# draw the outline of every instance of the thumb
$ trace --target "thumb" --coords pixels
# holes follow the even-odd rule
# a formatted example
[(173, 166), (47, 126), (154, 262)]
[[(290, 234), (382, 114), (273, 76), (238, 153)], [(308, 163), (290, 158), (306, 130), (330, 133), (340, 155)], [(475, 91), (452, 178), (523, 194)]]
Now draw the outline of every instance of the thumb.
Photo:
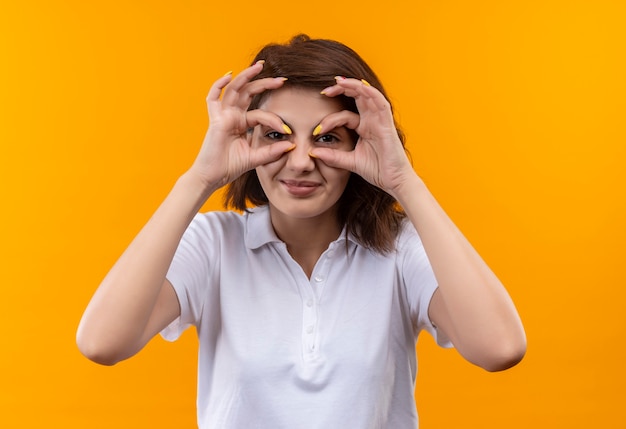
[(252, 149), (250, 159), (252, 166), (252, 168), (272, 162), (277, 160), (287, 152), (296, 147), (290, 141), (281, 141), (260, 148)]
[(309, 154), (312, 158), (320, 160), (330, 167), (338, 168), (348, 170), (354, 172), (355, 165), (354, 158), (354, 151), (347, 152), (346, 151), (328, 148), (316, 148), (311, 150)]

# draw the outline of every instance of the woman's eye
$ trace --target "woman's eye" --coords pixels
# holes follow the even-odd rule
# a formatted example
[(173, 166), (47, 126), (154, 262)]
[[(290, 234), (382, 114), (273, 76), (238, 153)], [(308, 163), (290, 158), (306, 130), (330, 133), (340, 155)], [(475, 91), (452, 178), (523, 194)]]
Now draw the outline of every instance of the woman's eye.
[(340, 140), (335, 136), (330, 134), (326, 134), (318, 137), (316, 141), (322, 143), (328, 144), (332, 144), (337, 142)]
[(285, 134), (275, 131), (271, 131), (267, 133), (266, 132), (265, 137), (271, 140), (282, 140), (285, 138)]

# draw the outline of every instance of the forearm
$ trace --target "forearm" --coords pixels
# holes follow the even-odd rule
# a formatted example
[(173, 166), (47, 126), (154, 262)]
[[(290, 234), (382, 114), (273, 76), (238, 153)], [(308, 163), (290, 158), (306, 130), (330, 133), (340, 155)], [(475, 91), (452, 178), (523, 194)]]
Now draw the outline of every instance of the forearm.
[(435, 323), (439, 323), (461, 354), (469, 360), (483, 367), (496, 369), (500, 366), (510, 365), (521, 358), (525, 350), (525, 334), (517, 312), (505, 288), (499, 280), (440, 206), (418, 175), (411, 175), (396, 196), (420, 236), (439, 285), (439, 303), (431, 312), (431, 317)]
[(168, 270), (181, 237), (194, 216), (213, 189), (207, 189), (191, 175), (185, 174), (180, 178), (164, 201), (115, 264), (103, 280), (86, 309), (79, 326), (77, 338), (79, 346), (84, 353), (93, 355), (108, 354), (122, 358), (132, 355), (142, 347), (145, 340), (144, 332), (155, 307)]

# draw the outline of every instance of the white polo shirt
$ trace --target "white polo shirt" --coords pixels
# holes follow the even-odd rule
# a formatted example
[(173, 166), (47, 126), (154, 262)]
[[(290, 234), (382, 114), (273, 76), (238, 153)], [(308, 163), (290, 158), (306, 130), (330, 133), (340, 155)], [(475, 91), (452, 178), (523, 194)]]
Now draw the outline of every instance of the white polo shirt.
[[(309, 279), (274, 233), (267, 207), (260, 207), (244, 215), (232, 212), (213, 212), (197, 215), (183, 237), (167, 276), (174, 287), (181, 305), (181, 316), (162, 332), (165, 339), (174, 340), (189, 326), (195, 326), (199, 337), (198, 424), (201, 429), (367, 429), (415, 429), (418, 425), (414, 396), (416, 369), (415, 341), (423, 328), (436, 337), (436, 332), (427, 315), (428, 306), (437, 284), (421, 242), (414, 228), (408, 221), (399, 236), (396, 252), (384, 255), (367, 250), (344, 233), (322, 254)], [(446, 338), (438, 338), (439, 345), (450, 346)]]

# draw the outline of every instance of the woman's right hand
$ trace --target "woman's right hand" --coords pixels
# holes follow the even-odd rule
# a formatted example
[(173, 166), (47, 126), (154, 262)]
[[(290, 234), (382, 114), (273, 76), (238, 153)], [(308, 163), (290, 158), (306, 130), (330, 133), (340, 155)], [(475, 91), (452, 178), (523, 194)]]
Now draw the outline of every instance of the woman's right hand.
[[(229, 74), (217, 80), (213, 85), (207, 98), (210, 117), (210, 126), (199, 154), (192, 167), (181, 177), (167, 197), (109, 272), (92, 298), (81, 320), (77, 335), (77, 342), (83, 354), (96, 362), (109, 365), (134, 355), (156, 334), (180, 315), (180, 306), (176, 294), (166, 275), (182, 236), (207, 196), (216, 189), (230, 182), (248, 170), (277, 159), (293, 145), (288, 141), (280, 141), (258, 148), (251, 148), (248, 139), (248, 129), (260, 124), (287, 133), (279, 116), (261, 110), (247, 111), (254, 95), (282, 87), (284, 78), (268, 78), (251, 81), (262, 69), (263, 63), (256, 63), (233, 79)], [(189, 192), (197, 186), (201, 187), (200, 193)]]
[(201, 149), (189, 173), (197, 176), (207, 189), (215, 190), (231, 182), (244, 173), (256, 167), (276, 160), (294, 145), (288, 141), (278, 141), (270, 145), (252, 149), (249, 140), (249, 129), (262, 124), (288, 134), (290, 130), (277, 115), (261, 110), (247, 111), (253, 97), (265, 91), (280, 88), (286, 79), (281, 77), (250, 80), (263, 69), (263, 61), (259, 61), (233, 78), (230, 72), (212, 84), (207, 99), (210, 124)]

